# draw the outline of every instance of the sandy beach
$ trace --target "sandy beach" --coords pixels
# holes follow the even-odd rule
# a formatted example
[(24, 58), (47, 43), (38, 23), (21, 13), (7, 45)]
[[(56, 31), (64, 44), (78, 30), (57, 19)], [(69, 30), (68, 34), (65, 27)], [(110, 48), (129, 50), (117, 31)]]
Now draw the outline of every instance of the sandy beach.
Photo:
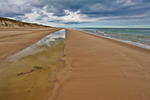
[[(24, 57), (16, 63), (5, 64), (5, 66), (1, 66), (0, 77), (1, 81), (0, 83), (0, 87), (2, 91), (0, 91), (0, 99), (7, 100), (34, 100), (85, 100), (146, 100), (150, 100), (150, 51), (145, 49), (127, 44), (104, 38), (84, 33), (76, 30), (66, 29), (66, 33), (65, 50), (63, 44), (61, 43), (56, 46), (52, 49), (47, 49), (47, 51)], [(34, 43), (47, 35), (60, 29), (55, 28), (51, 29), (5, 29), (1, 29), (0, 42), (1, 47), (0, 54), (0, 58), (3, 59), (18, 52)], [(65, 67), (64, 65), (60, 58), (62, 58), (65, 62)], [(35, 72), (30, 73), (33, 69)], [(50, 74), (53, 73), (53, 75)]]
[(60, 29), (52, 28), (0, 28), (0, 60), (4, 59), (9, 56), (16, 53), (17, 52), (22, 50), (36, 42), (44, 37), (49, 34), (59, 30)]
[[(53, 88), (54, 82), (55, 80), (52, 78), (53, 74), (57, 73), (60, 68), (63, 67), (63, 61), (61, 61), (61, 59), (64, 55), (63, 54), (64, 48), (64, 44), (63, 40), (58, 40), (52, 43), (56, 43), (50, 46), (47, 46), (46, 43), (40, 43), (40, 45), (34, 45), (46, 36), (59, 30), (61, 29), (51, 28), (45, 28), (39, 29), (33, 28), (29, 29), (17, 28), (19, 29), (14, 28), (12, 29), (8, 28), (4, 30), (1, 30), (0, 35), (1, 33), (0, 44), (1, 44), (0, 49), (0, 56), (2, 60), (0, 62), (0, 100), (42, 100), (46, 98), (49, 94)], [(29, 49), (24, 50), (24, 48), (28, 48)], [(21, 53), (23, 50), (23, 54)]]
[(0, 0), (0, 100), (150, 100), (150, 0)]
[(102, 38), (95, 36), (89, 35), (78, 31), (67, 29), (66, 37), (65, 58), (65, 63), (66, 67), (57, 75), (58, 82), (52, 96), (48, 100), (149, 100), (150, 98), (150, 67), (149, 69), (150, 63), (150, 51), (142, 49), (138, 47), (133, 46), (123, 43), (119, 43), (112, 40)]

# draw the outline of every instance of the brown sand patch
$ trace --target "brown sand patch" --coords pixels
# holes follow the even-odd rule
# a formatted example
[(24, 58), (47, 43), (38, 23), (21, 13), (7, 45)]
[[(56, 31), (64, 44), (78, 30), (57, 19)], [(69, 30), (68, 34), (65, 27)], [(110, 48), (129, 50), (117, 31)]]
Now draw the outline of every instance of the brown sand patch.
[(24, 49), (25, 48), (36, 42), (44, 37), (49, 34), (57, 31), (61, 29), (55, 28), (0, 28), (0, 60), (4, 59), (9, 56), (16, 53), (17, 52)]
[[(66, 40), (65, 54), (66, 68), (62, 72), (62, 73), (57, 76), (58, 81), (57, 86), (57, 90), (55, 90), (53, 94), (48, 100), (149, 100), (150, 98), (150, 61), (150, 51), (144, 50), (140, 48), (125, 44), (113, 42), (110, 40), (82, 33), (82, 32), (67, 29)], [(67, 81), (61, 81), (65, 79)], [(65, 78), (69, 76), (69, 78)]]

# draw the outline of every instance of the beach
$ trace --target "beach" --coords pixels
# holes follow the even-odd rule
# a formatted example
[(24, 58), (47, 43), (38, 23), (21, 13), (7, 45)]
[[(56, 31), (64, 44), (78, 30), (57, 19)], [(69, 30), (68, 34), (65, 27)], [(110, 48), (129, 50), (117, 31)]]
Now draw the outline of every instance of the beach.
[(57, 92), (55, 89), (55, 92), (49, 100), (149, 100), (150, 98), (150, 68), (149, 70), (150, 62), (150, 51), (123, 43), (119, 43), (113, 40), (103, 38), (91, 35), (86, 34), (78, 31), (67, 29), (66, 36), (65, 58), (65, 62), (66, 68), (57, 76), (58, 80), (57, 87)]
[[(70, 29), (66, 29), (66, 33), (65, 46), (61, 42), (52, 49), (47, 49), (47, 51), (34, 54), (35, 55), (29, 55), (22, 58), (16, 63), (8, 62), (8, 64), (5, 63), (5, 69), (3, 65), (0, 68), (4, 69), (0, 71), (1, 76), (0, 89), (2, 90), (0, 93), (0, 99), (5, 100), (69, 100), (131, 100), (150, 100), (150, 51), (143, 48), (120, 42), (106, 38), (100, 37), (75, 30)], [(3, 32), (15, 32), (11, 36), (4, 34), (0, 37), (1, 45), (0, 56), (5, 62), (5, 59), (30, 46), (44, 37), (49, 34), (61, 30), (56, 28), (52, 28), (50, 29), (24, 29), (24, 31), (21, 29), (8, 30), (10, 29), (3, 30)], [(7, 64), (9, 66), (7, 69)]]
[(56, 31), (60, 30), (61, 29), (51, 28), (0, 28), (0, 49), (1, 47), (0, 52), (0, 60), (2, 60), (11, 55), (24, 49), (41, 39), (47, 35)]
[(0, 100), (150, 100), (150, 0), (43, 0), (0, 0)]
[[(64, 65), (63, 66), (63, 61), (60, 59), (65, 55), (63, 54), (64, 50), (64, 39), (57, 39), (58, 35), (55, 38), (56, 31), (60, 30), (61, 29), (51, 28), (46, 28), (38, 29), (34, 28), (28, 29), (19, 29), (21, 28), (15, 29), (9, 29), (8, 27), (6, 31), (6, 29), (1, 32), (1, 44), (0, 48), (2, 61), (1, 59), (0, 64), (0, 100), (42, 100), (47, 98), (53, 88), (55, 80), (54, 76)], [(57, 40), (54, 39), (56, 38)]]

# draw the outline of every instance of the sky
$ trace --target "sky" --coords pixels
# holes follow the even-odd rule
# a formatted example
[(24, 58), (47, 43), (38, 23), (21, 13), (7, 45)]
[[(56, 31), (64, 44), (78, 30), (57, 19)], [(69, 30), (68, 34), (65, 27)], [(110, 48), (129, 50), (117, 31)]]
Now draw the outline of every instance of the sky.
[(150, 27), (150, 0), (0, 0), (0, 15), (1, 17), (5, 17), (17, 20), (26, 22), (35, 23), (52, 26), (55, 27), (111, 27), (118, 28), (123, 27), (127, 28)]

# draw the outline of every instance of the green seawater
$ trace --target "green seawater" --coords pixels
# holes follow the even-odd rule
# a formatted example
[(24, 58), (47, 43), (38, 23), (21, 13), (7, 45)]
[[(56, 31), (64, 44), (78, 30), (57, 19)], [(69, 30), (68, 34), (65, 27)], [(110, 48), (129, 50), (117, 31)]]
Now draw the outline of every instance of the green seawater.
[(143, 45), (141, 46), (145, 48), (150, 48), (150, 28), (79, 28), (81, 29), (77, 29), (88, 33), (89, 33), (100, 36), (108, 37), (118, 39), (125, 41), (129, 41), (139, 45)]

